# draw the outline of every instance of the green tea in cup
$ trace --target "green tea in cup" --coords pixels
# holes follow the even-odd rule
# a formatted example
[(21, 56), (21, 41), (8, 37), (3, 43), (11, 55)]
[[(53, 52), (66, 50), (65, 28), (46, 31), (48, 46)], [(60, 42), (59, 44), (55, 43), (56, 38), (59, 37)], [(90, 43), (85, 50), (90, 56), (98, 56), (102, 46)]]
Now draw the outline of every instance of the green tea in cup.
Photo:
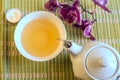
[(46, 61), (52, 59), (58, 55), (63, 49), (63, 42), (62, 42), (56, 39), (58, 38), (63, 39), (65, 40), (66, 38), (66, 31), (64, 25), (60, 19), (56, 16), (50, 13), (42, 11), (37, 11), (39, 12), (35, 12), (31, 13), (24, 17), (23, 18), (18, 24), (15, 30), (14, 37), (15, 44), (19, 52), (25, 57), (31, 60), (36, 61)]

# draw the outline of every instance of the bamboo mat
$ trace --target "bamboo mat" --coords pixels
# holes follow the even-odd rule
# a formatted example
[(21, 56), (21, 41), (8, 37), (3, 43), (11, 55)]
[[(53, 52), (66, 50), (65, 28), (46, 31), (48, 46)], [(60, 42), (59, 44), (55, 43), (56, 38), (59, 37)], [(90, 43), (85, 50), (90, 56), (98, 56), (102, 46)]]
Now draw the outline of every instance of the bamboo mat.
[[(14, 30), (16, 26), (16, 24), (12, 24), (7, 22), (5, 18), (5, 15), (6, 11), (12, 8), (17, 8), (21, 10), (24, 16), (31, 12), (43, 10), (46, 11), (44, 8), (44, 3), (47, 1), (45, 0), (3, 0), (2, 5), (2, 19), (0, 29), (0, 80), (78, 80), (78, 79), (74, 77), (74, 75), (72, 71), (72, 65), (69, 56), (70, 53), (65, 50), (64, 50), (55, 58), (49, 61), (43, 62), (34, 62), (27, 59), (22, 56), (17, 50), (14, 43), (13, 38)], [(101, 41), (109, 44), (115, 48), (120, 52), (120, 0), (109, 0), (109, 4), (108, 6), (111, 11), (112, 9), (112, 14), (109, 14), (105, 12), (98, 7), (97, 8), (96, 14), (94, 14), (94, 18), (95, 16), (97, 20), (97, 23), (93, 26), (93, 30), (92, 34), (95, 36), (98, 41)], [(79, 30), (64, 22), (62, 22), (66, 25), (67, 35), (67, 39), (71, 39), (75, 41), (77, 43), (82, 45), (90, 41), (89, 39), (84, 38), (82, 32)], [(81, 0), (81, 4), (86, 8), (90, 11), (93, 7), (91, 1), (93, 0)], [(83, 18), (86, 18), (86, 16), (91, 19), (91, 18), (88, 14), (84, 13)], [(62, 2), (68, 2), (69, 4), (69, 0), (59, 0)], [(54, 15), (58, 15), (57, 13)]]

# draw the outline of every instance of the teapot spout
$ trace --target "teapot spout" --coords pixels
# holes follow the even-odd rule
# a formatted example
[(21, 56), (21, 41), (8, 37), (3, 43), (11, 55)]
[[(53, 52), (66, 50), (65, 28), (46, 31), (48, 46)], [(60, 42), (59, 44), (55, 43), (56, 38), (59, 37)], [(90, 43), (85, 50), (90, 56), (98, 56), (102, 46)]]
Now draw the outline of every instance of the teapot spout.
[(70, 40), (68, 41), (64, 41), (64, 47), (68, 50), (74, 55), (76, 55), (80, 53), (82, 49), (82, 46), (81, 46)]

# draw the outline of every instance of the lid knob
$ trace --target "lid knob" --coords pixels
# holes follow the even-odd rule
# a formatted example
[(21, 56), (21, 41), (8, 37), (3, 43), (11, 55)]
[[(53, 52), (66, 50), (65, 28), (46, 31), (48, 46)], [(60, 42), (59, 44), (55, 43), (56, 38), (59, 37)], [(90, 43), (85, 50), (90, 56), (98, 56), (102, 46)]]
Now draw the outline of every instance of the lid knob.
[(113, 60), (107, 59), (110, 57), (106, 57), (104, 56), (100, 58), (99, 58), (96, 64), (98, 64), (99, 67), (107, 68), (106, 67), (114, 68), (114, 66), (113, 66), (115, 61)]

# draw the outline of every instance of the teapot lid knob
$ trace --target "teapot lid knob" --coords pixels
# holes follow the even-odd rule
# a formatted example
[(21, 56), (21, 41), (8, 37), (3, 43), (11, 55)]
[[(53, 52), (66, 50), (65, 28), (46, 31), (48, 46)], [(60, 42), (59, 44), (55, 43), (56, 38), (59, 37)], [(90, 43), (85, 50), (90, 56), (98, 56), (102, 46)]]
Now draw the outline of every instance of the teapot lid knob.
[(114, 68), (114, 65), (113, 67), (115, 60), (111, 60), (111, 62), (109, 58), (108, 60), (109, 57), (104, 57), (104, 56), (100, 58), (99, 58), (97, 62), (95, 63), (99, 66), (97, 67), (103, 67), (103, 68), (107, 67), (105, 68), (109, 67), (113, 68), (112, 67)]

